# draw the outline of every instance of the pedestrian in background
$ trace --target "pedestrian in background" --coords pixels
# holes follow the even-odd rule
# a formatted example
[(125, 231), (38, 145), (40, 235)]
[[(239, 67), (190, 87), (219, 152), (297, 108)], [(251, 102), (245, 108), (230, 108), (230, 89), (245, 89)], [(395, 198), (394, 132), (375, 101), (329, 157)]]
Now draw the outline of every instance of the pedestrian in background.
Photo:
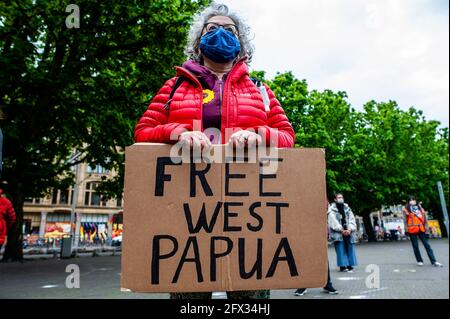
[(0, 251), (5, 244), (6, 246), (8, 232), (16, 220), (16, 214), (14, 210), (13, 206), (10, 200), (5, 197), (5, 193), (6, 185), (5, 183), (0, 182)]
[(414, 196), (409, 196), (407, 203), (403, 210), (404, 215), (405, 227), (406, 231), (410, 238), (413, 248), (414, 253), (418, 266), (423, 266), (423, 260), (419, 248), (419, 238), (426, 250), (426, 251), (432, 265), (436, 267), (442, 267), (443, 265), (436, 260), (434, 253), (426, 237), (426, 234), (428, 230), (428, 226), (427, 219), (425, 211), (421, 205), (419, 204)]
[(330, 236), (334, 243), (337, 257), (337, 264), (340, 268), (340, 272), (353, 272), (354, 268), (357, 264), (355, 249), (356, 237), (356, 219), (350, 207), (344, 201), (344, 196), (340, 193), (336, 193), (335, 196), (334, 201), (330, 206), (328, 212), (328, 222), (330, 229)]

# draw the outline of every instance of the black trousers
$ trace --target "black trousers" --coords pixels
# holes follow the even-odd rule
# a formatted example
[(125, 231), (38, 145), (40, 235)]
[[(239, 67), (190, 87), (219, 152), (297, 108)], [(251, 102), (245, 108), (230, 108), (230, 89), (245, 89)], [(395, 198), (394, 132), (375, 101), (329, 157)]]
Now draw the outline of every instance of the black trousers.
[(423, 261), (419, 248), (419, 238), (426, 250), (428, 257), (433, 265), (436, 261), (436, 257), (435, 259), (434, 253), (428, 241), (428, 240), (423, 232), (420, 232), (416, 234), (409, 234), (415, 257), (418, 263), (419, 262), (423, 262)]
[(327, 283), (325, 287), (323, 288), (328, 288), (332, 286), (332, 283), (330, 273), (330, 268), (328, 263), (328, 272)]
[[(325, 287), (323, 288), (328, 288), (332, 287), (332, 283), (330, 274), (330, 270), (329, 263), (328, 264), (328, 272), (327, 283)], [(301, 289), (306, 289), (304, 288), (298, 288)]]

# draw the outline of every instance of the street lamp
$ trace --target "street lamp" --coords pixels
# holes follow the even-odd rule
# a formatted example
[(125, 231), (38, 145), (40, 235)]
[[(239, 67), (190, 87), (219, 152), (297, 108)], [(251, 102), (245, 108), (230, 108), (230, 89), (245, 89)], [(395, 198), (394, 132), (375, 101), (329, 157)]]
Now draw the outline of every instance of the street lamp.
[[(77, 181), (79, 169), (79, 163), (75, 164), (75, 181), (73, 186), (72, 197), (71, 210), (70, 223), (70, 227), (71, 249), (71, 254), (73, 250), (73, 249), (78, 247), (77, 243), (78, 244), (75, 234), (76, 233), (75, 229), (76, 225), (75, 216), (76, 204), (78, 197), (78, 181)], [(73, 162), (77, 160), (78, 160), (81, 155), (80, 151), (70, 158), (68, 162)]]

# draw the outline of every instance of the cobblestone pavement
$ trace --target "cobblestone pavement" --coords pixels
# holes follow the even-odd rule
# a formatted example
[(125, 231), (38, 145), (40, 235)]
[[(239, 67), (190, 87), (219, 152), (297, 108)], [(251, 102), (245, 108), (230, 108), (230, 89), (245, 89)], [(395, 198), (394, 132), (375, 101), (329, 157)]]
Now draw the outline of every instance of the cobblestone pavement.
[[(272, 299), (289, 299), (293, 298), (300, 299), (380, 299), (420, 299), (437, 298), (449, 299), (449, 240), (431, 240), (430, 243), (438, 260), (444, 264), (443, 268), (432, 267), (428, 259), (424, 247), (420, 246), (421, 252), (424, 259), (424, 266), (420, 267), (416, 265), (410, 241), (396, 242), (364, 243), (357, 246), (357, 256), (359, 264), (354, 273), (340, 273), (336, 264), (336, 255), (334, 249), (329, 249), (329, 256), (333, 285), (341, 293), (332, 296), (324, 293), (322, 289), (309, 289), (305, 295), (300, 297), (295, 297), (292, 290), (282, 290), (272, 291)], [(368, 265), (378, 265), (380, 273), (379, 289), (374, 289), (366, 286), (366, 279), (373, 271), (373, 266)]]
[[(323, 293), (321, 289), (308, 289), (308, 293), (301, 297), (295, 297), (292, 290), (271, 290), (271, 297), (277, 299), (306, 299), (341, 298), (360, 299), (383, 298), (391, 299), (402, 298), (449, 298), (449, 240), (432, 240), (431, 244), (439, 261), (444, 264), (443, 268), (433, 268), (426, 259), (426, 253), (421, 245), (421, 250), (426, 261), (424, 267), (418, 267), (415, 262), (410, 241), (400, 242), (363, 243), (357, 246), (357, 255), (360, 264), (354, 273), (339, 273), (336, 266), (335, 255), (333, 247), (329, 248), (329, 258), (332, 269), (331, 275), (335, 287), (340, 291), (339, 295), (333, 296)], [(65, 260), (50, 259), (44, 260), (30, 260), (23, 263), (12, 263), (0, 264), (0, 298), (152, 298), (168, 298), (168, 294), (136, 294), (120, 292), (120, 256), (103, 257), (83, 257), (75, 259)], [(65, 282), (67, 275), (66, 266), (73, 263), (79, 265), (81, 274), (80, 289), (66, 289)], [(376, 289), (366, 287), (366, 277), (371, 274), (365, 270), (368, 265), (378, 265), (380, 272), (380, 287)], [(221, 299), (226, 297), (223, 293), (214, 293), (213, 298)]]

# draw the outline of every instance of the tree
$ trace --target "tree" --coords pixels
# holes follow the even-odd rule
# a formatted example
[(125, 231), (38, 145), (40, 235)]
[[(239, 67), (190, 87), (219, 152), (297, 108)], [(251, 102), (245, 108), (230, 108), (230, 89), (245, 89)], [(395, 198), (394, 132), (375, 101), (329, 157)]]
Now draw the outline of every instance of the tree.
[[(152, 96), (165, 80), (174, 75), (173, 66), (183, 62), (183, 47), (192, 16), (201, 7), (207, 4), (208, 0), (140, 1), (117, 0), (112, 4), (108, 2), (77, 1), (80, 11), (80, 28), (69, 28), (65, 25), (67, 1), (15, 1), (7, 0), (0, 3), (0, 71), (0, 106), (6, 118), (0, 123), (4, 134), (4, 159), (3, 178), (7, 180), (18, 220), (10, 236), (3, 259), (22, 260), (21, 237), (24, 199), (28, 197), (40, 197), (54, 187), (66, 187), (74, 181), (70, 169), (73, 165), (86, 161), (92, 165), (99, 164), (106, 168), (120, 170), (123, 164), (123, 148), (133, 143), (133, 129), (137, 120), (144, 111)], [(67, 161), (74, 152), (81, 154), (76, 161)]]
[(408, 111), (402, 111), (394, 101), (378, 103), (372, 100), (364, 105), (364, 112), (358, 115), (354, 133), (348, 136), (345, 152), (345, 157), (352, 160), (346, 162), (347, 170), (345, 177), (351, 181), (351, 190), (347, 197), (363, 218), (369, 240), (374, 240), (370, 213), (384, 205), (393, 205), (403, 202), (410, 193), (423, 200), (426, 208), (437, 197), (435, 185), (438, 179), (448, 180), (448, 136), (447, 129), (440, 129), (437, 121), (426, 121), (421, 112), (411, 107)]
[[(328, 90), (321, 92), (314, 90), (309, 92), (306, 80), (301, 81), (295, 78), (291, 72), (277, 74), (273, 81), (266, 81), (280, 101), (296, 133), (296, 147), (317, 147), (326, 149), (328, 198), (332, 198), (334, 191), (350, 191), (351, 187), (348, 180), (341, 176), (346, 176), (344, 152), (348, 136), (354, 135), (355, 119), (357, 113), (346, 100), (347, 96), (345, 92), (335, 92)], [(261, 74), (254, 72), (255, 76), (263, 78)]]
[[(328, 196), (330, 200), (336, 191), (342, 192), (357, 214), (362, 216), (370, 241), (375, 239), (369, 214), (385, 205), (393, 205), (401, 203), (410, 194), (414, 194), (423, 201), (424, 205), (435, 211), (435, 217), (442, 220), (436, 188), (437, 180), (445, 181), (445, 191), (448, 195), (448, 128), (441, 128), (439, 122), (426, 120), (422, 112), (412, 107), (406, 111), (402, 111), (395, 101), (377, 103), (373, 100), (365, 104), (363, 112), (358, 112), (348, 103), (346, 92), (321, 91), (309, 91), (305, 80), (297, 80), (290, 71), (283, 74), (277, 74), (272, 81), (266, 81), (274, 91), (292, 124), (296, 133), (296, 146), (309, 147), (320, 147), (326, 150)], [(260, 71), (251, 73), (256, 78), (264, 81), (265, 73)]]
[(253, 77), (268, 84), (271, 89), (282, 105), (286, 114), (293, 126), (296, 137), (296, 145), (302, 145), (302, 133), (301, 135), (302, 127), (302, 121), (308, 101), (308, 89), (306, 80), (299, 80), (295, 78), (292, 72), (278, 73), (272, 81), (266, 80), (264, 71), (255, 71), (250, 74)]

